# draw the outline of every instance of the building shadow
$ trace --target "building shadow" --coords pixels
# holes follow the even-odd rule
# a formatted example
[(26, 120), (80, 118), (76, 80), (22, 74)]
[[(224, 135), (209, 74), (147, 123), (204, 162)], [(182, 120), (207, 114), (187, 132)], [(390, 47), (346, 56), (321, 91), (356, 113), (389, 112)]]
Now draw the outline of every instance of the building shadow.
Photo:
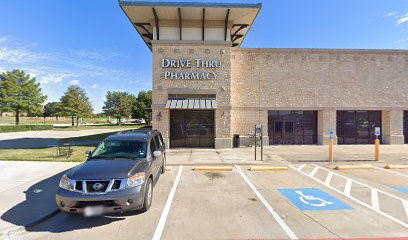
[(17, 138), (19, 139), (14, 139), (0, 140), (0, 149), (24, 149), (41, 148), (45, 148), (49, 147), (58, 146), (58, 144), (59, 140), (54, 138)]
[(60, 212), (57, 208), (55, 200), (55, 196), (61, 176), (70, 169), (68, 169), (38, 182), (29, 187), (25, 192), (25, 200), (9, 209), (4, 213), (0, 217), (3, 221), (8, 222), (14, 225), (24, 227), (27, 232), (49, 232), (58, 233), (76, 230), (96, 227), (109, 224), (113, 222), (124, 220), (126, 216), (135, 215), (142, 213), (139, 211), (122, 214), (115, 214), (98, 217), (86, 218), (80, 215), (73, 215)]
[(26, 149), (41, 148), (56, 147), (64, 143), (68, 143), (73, 146), (96, 146), (99, 142), (103, 140), (110, 135), (115, 134), (119, 132), (127, 132), (131, 131), (140, 132), (148, 131), (152, 129), (151, 126), (144, 126), (137, 129), (131, 129), (109, 132), (92, 134), (84, 136), (73, 137), (65, 138), (57, 139), (59, 138), (26, 138), (8, 139), (0, 140), (0, 149)]

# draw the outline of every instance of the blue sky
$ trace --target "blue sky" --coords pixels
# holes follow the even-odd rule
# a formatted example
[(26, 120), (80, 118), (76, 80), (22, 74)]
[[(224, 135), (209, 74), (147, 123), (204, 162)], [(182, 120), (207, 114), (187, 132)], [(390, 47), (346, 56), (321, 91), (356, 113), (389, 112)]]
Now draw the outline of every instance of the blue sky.
[[(86, 90), (94, 106), (95, 111), (100, 113), (107, 90), (126, 91), (136, 94), (140, 91), (151, 89), (151, 52), (145, 45), (119, 7), (117, 0), (67, 0), (63, 1), (53, 0), (0, 0), (1, 17), (0, 30), (0, 72), (16, 68), (20, 68), (34, 76), (40, 81), (44, 92), (48, 97), (48, 101), (57, 101), (70, 84), (78, 84)], [(408, 0), (306, 0), (226, 1), (221, 2), (242, 2), (263, 3), (262, 9), (242, 46), (254, 48), (351, 48), (384, 49), (408, 49)]]

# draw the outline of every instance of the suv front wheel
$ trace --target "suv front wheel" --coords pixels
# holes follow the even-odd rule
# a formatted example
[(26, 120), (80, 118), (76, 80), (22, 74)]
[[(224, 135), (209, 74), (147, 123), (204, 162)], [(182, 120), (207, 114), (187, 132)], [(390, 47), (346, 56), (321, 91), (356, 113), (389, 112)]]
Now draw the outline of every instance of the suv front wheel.
[(146, 184), (144, 200), (143, 206), (141, 210), (141, 211), (146, 212), (150, 207), (152, 203), (153, 195), (153, 187), (152, 180), (153, 179), (149, 178), (147, 183)]
[(163, 158), (163, 162), (161, 168), (161, 174), (164, 174), (166, 170), (166, 157), (164, 154)]

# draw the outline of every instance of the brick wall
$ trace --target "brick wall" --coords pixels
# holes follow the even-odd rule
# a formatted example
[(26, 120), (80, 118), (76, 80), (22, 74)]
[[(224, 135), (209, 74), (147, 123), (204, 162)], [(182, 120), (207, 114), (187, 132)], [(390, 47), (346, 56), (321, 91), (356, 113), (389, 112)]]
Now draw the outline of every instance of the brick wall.
[[(319, 110), (319, 142), (324, 144), (328, 129), (335, 127), (335, 110), (373, 110), (408, 109), (408, 50), (335, 50), (313, 49), (255, 49), (233, 48), (231, 52), (231, 64), (232, 126), (232, 133), (247, 135), (254, 125), (260, 123), (264, 125), (264, 134), (267, 133), (267, 110)], [(399, 135), (402, 131), (402, 112), (391, 114), (392, 119), (383, 121), (383, 125), (389, 128), (388, 132), (392, 135)]]

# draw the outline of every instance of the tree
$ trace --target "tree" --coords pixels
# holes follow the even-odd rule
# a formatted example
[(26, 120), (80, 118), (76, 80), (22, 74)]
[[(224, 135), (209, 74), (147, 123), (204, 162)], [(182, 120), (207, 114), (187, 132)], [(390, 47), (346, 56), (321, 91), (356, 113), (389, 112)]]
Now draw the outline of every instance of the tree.
[(61, 104), (58, 102), (48, 102), (44, 107), (44, 117), (56, 117), (57, 121), (61, 113)]
[(141, 118), (145, 119), (146, 123), (150, 124), (152, 117), (151, 109), (152, 101), (152, 91), (151, 90), (147, 91), (140, 91), (136, 99), (135, 105), (133, 111), (133, 117), (136, 118)]
[(79, 117), (85, 117), (91, 115), (93, 110), (92, 106), (86, 93), (83, 89), (76, 85), (71, 85), (68, 89), (60, 99), (60, 105), (61, 113), (65, 116), (70, 116), (72, 119), (72, 126), (75, 126), (74, 120), (75, 116), (77, 119), (76, 125), (78, 128), (78, 121)]
[(21, 70), (15, 69), (17, 70), (9, 71), (0, 74), (0, 111), (11, 111), (15, 112), (15, 124), (19, 126), (20, 120), (20, 114), (23, 110), (30, 114), (39, 114), (42, 112), (44, 103), (48, 96), (43, 95), (39, 83), (37, 83), (35, 78), (31, 78), (30, 75)]
[(128, 93), (124, 92), (114, 91), (115, 92), (108, 91), (106, 96), (106, 100), (104, 103), (103, 110), (106, 115), (109, 116), (115, 117), (117, 120), (117, 124), (120, 125), (121, 120), (123, 117), (127, 117), (131, 116), (133, 107), (135, 102), (135, 97), (132, 95)]

